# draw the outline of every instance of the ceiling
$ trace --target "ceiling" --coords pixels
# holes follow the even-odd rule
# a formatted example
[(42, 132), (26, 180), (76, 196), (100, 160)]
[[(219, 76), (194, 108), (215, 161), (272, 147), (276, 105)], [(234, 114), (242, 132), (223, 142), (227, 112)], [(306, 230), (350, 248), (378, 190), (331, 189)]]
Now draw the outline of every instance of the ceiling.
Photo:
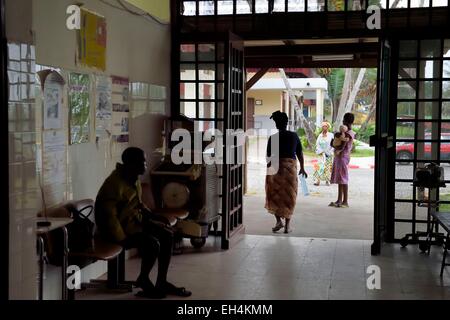
[(378, 55), (379, 49), (378, 38), (324, 38), (322, 39), (305, 39), (283, 40), (253, 40), (244, 42), (245, 48), (246, 66), (249, 68), (270, 68), (279, 67), (302, 68), (339, 67), (376, 67), (378, 63)]

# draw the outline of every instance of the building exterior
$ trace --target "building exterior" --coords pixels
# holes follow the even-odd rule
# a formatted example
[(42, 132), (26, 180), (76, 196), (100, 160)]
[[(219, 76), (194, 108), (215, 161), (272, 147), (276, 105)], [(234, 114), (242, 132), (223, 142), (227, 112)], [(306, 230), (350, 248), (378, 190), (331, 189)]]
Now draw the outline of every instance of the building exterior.
[[(262, 128), (265, 129), (274, 128), (273, 121), (269, 119), (271, 114), (278, 110), (286, 112), (291, 120), (290, 126), (294, 130), (295, 122), (295, 117), (294, 106), (290, 102), (289, 95), (281, 78), (273, 77), (264, 77), (257, 82), (251, 89), (247, 91), (247, 105), (254, 103), (254, 129)], [(298, 97), (304, 116), (318, 127), (325, 118), (324, 111), (324, 103), (328, 87), (326, 79), (320, 78), (298, 78), (294, 79), (289, 79), (290, 86)]]

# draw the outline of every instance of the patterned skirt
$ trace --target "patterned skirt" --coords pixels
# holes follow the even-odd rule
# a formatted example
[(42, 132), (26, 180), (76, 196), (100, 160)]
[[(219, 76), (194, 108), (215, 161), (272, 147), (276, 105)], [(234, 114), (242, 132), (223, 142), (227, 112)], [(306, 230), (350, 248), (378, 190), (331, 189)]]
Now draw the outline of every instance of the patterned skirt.
[(315, 170), (313, 174), (313, 176), (316, 180), (317, 181), (325, 181), (330, 182), (331, 180), (331, 176), (333, 161), (333, 156), (329, 156), (327, 157), (321, 157), (321, 158), (314, 168)]
[(286, 158), (281, 158), (279, 161), (279, 168), (276, 174), (266, 175), (265, 187), (266, 195), (265, 207), (268, 211), (270, 213), (280, 217), (290, 219), (294, 212), (296, 202), (298, 187), (298, 179), (297, 160)]

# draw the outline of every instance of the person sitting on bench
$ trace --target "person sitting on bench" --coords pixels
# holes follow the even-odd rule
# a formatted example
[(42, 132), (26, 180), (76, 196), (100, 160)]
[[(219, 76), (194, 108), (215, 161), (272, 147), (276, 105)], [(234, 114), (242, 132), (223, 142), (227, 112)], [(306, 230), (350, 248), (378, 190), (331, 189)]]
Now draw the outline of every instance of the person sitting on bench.
[[(131, 147), (125, 150), (122, 155), (123, 164), (117, 163), (116, 168), (104, 182), (98, 193), (95, 204), (95, 217), (100, 236), (105, 240), (121, 244), (125, 249), (138, 248), (142, 259), (140, 272), (135, 285), (143, 290), (137, 295), (150, 298), (163, 298), (169, 294), (186, 297), (192, 294), (184, 288), (179, 288), (167, 281), (167, 274), (172, 254), (173, 240), (173, 232), (168, 221), (165, 217), (152, 213), (141, 201), (142, 190), (138, 177), (146, 172), (146, 155), (142, 149)], [(150, 280), (149, 274), (155, 263), (158, 258), (158, 274), (155, 286)]]

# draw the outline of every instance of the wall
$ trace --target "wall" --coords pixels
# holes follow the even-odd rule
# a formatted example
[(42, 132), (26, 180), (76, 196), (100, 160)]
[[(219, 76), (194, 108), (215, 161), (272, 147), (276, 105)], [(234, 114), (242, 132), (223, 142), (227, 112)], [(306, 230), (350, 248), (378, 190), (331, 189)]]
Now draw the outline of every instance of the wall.
[[(15, 41), (31, 43), (34, 35), (36, 50), (36, 63), (70, 71), (111, 75), (127, 77), (133, 82), (144, 82), (165, 86), (169, 91), (170, 85), (170, 26), (159, 24), (149, 18), (137, 17), (94, 0), (83, 0), (85, 8), (105, 16), (107, 23), (107, 64), (105, 73), (79, 67), (75, 63), (76, 41), (76, 32), (66, 29), (66, 8), (74, 2), (67, 0), (7, 0), (7, 14), (8, 38)], [(38, 157), (37, 149), (41, 127), (40, 114), (40, 104), (30, 97), (26, 100), (15, 101), (9, 104), (10, 116), (10, 132), (9, 145), (14, 147), (13, 152), (26, 152), (26, 159), (10, 152), (10, 187), (10, 209), (10, 297), (16, 299), (36, 299), (36, 264), (35, 233), (34, 229), (36, 213), (42, 209), (36, 173)], [(150, 155), (158, 145), (162, 118), (146, 114), (142, 114), (130, 120), (130, 144), (118, 144), (105, 141), (95, 144), (94, 121), (91, 121), (90, 136), (90, 143), (68, 146), (67, 161), (68, 168), (67, 185), (67, 199), (94, 198), (101, 184), (115, 166), (123, 149), (129, 145), (140, 146)], [(45, 297), (49, 299), (58, 299), (60, 294), (59, 289), (55, 284), (60, 274), (54, 270), (48, 274)], [(26, 60), (23, 66), (29, 68), (25, 72), (31, 74), (28, 79), (10, 75), (19, 81), (34, 79), (34, 62), (29, 56), (24, 56)], [(98, 264), (91, 276), (97, 276), (106, 271), (104, 264)], [(18, 83), (26, 87), (34, 87), (33, 83)], [(94, 118), (95, 109), (91, 107), (91, 120)], [(170, 110), (170, 101), (167, 101), (166, 110)], [(68, 113), (66, 101), (63, 110)], [(22, 125), (20, 121), (25, 121), (28, 125)], [(91, 96), (91, 106), (95, 103)], [(29, 108), (25, 113), (25, 107)]]
[(256, 100), (262, 100), (262, 105), (255, 105), (255, 115), (270, 115), (277, 110), (281, 110), (282, 98), (282, 90), (249, 90), (247, 93), (247, 98), (253, 98)]
[(126, 1), (145, 11), (164, 21), (170, 21), (170, 0), (155, 0), (151, 1), (147, 0), (128, 0)]
[[(133, 82), (145, 82), (169, 87), (170, 81), (170, 31), (168, 26), (163, 26), (147, 18), (137, 17), (94, 0), (84, 1), (85, 7), (106, 17), (107, 25), (107, 64), (105, 74), (127, 77)], [(66, 14), (64, 9), (74, 1), (66, 0), (41, 0), (35, 2), (33, 13), (36, 38), (36, 59), (39, 64), (63, 68), (69, 70), (94, 72), (75, 66), (76, 32), (65, 29)], [(71, 192), (74, 199), (94, 197), (104, 179), (114, 166), (124, 146), (117, 146), (111, 150), (109, 143), (96, 145), (92, 136), (90, 143), (69, 146), (69, 160), (71, 180)], [(134, 119), (130, 125), (130, 144), (144, 148), (147, 153), (151, 153), (154, 145), (147, 139), (159, 133), (148, 130), (155, 127), (152, 123), (153, 116), (143, 115)], [(93, 120), (90, 132), (94, 133)], [(170, 102), (168, 100), (167, 111)]]
[(9, 154), (9, 238), (9, 298), (14, 300), (19, 299), (37, 299), (37, 285), (36, 281), (37, 273), (36, 244), (35, 226), (36, 214), (41, 205), (39, 201), (36, 168), (37, 157), (34, 149), (39, 128), (35, 126), (35, 108), (33, 92), (34, 83), (34, 48), (31, 33), (31, 0), (6, 0), (5, 6), (6, 12), (6, 36), (8, 40), (8, 68), (9, 98), (8, 108)]

